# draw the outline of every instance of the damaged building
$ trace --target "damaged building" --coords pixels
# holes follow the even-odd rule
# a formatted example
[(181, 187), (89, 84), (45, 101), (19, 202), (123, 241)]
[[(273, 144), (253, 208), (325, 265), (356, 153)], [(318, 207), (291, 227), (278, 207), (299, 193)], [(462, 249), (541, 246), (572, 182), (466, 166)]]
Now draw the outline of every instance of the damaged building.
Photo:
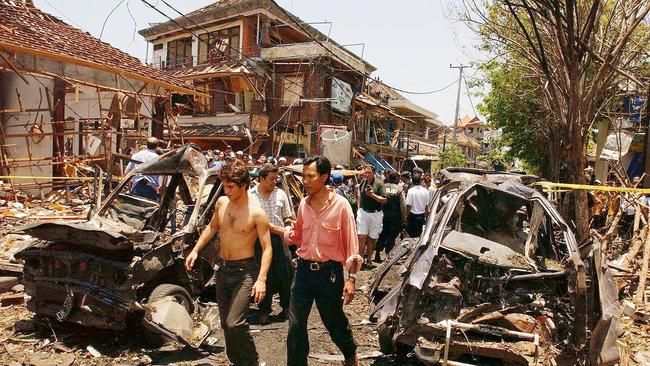
[(271, 0), (222, 0), (169, 21), (141, 30), (140, 34), (151, 44), (152, 54), (148, 59), (151, 65), (169, 71), (179, 78), (191, 83), (206, 96), (175, 97), (172, 104), (179, 111), (178, 130), (169, 131), (167, 138), (177, 141), (183, 139), (204, 148), (215, 149), (230, 145), (236, 150), (248, 150), (253, 155), (261, 153), (294, 157), (324, 154), (336, 164), (349, 164), (363, 160), (375, 164), (380, 171), (393, 165), (397, 169), (409, 155), (417, 155), (428, 161), (434, 160), (437, 153), (436, 140), (442, 125), (436, 114), (411, 102), (391, 88), (369, 77), (377, 68)]
[(144, 65), (141, 61), (35, 7), (31, 1), (1, 0), (0, 5), (0, 155), (1, 174), (30, 179), (9, 179), (14, 197), (22, 190), (43, 195), (52, 188), (52, 177), (76, 177), (74, 164), (78, 162), (100, 166), (105, 170), (115, 169), (115, 174), (121, 175), (121, 160), (114, 160), (116, 156), (128, 154), (150, 135), (161, 135), (169, 122), (166, 112), (169, 106), (168, 101), (172, 92), (178, 95), (200, 94), (181, 80), (159, 69)]
[[(206, 96), (173, 98), (174, 105), (180, 112), (177, 122), (184, 139), (204, 148), (223, 148), (227, 144), (238, 150), (246, 150), (250, 145), (250, 153), (256, 156), (258, 152), (297, 157), (319, 153), (318, 138), (323, 126), (350, 126), (353, 96), (367, 83), (365, 77), (375, 70), (373, 66), (270, 0), (251, 0), (237, 1), (227, 0), (216, 2), (175, 19), (140, 31), (141, 35), (152, 45), (153, 55), (149, 59), (152, 65), (170, 72), (204, 92)], [(231, 126), (230, 134), (222, 126)]]

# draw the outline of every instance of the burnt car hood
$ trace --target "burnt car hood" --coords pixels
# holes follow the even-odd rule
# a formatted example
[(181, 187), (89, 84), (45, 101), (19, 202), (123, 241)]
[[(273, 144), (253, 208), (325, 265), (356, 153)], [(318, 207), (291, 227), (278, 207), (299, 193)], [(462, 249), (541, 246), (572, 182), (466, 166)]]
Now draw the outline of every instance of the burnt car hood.
[(140, 245), (152, 242), (156, 237), (156, 232), (142, 232), (125, 230), (126, 228), (110, 221), (94, 219), (89, 221), (77, 223), (61, 222), (49, 222), (30, 224), (23, 228), (26, 233), (32, 236), (46, 241), (55, 242), (73, 243), (82, 246), (88, 246), (106, 250), (119, 250), (132, 249)]

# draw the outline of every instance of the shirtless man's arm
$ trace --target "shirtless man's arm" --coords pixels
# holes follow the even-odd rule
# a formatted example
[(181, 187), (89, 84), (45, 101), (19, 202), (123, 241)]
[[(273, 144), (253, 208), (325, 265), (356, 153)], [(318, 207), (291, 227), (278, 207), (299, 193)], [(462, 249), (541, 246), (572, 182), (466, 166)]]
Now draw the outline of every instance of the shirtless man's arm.
[(263, 210), (260, 208), (255, 211), (255, 223), (262, 250), (261, 264), (259, 274), (252, 290), (252, 295), (254, 302), (258, 304), (263, 300), (266, 295), (266, 284), (267, 276), (272, 260), (272, 251), (268, 218)]
[(201, 234), (197, 242), (192, 250), (186, 258), (185, 263), (186, 270), (189, 271), (191, 270), (195, 262), (198, 257), (198, 253), (202, 250), (217, 232), (219, 227), (219, 221), (218, 217), (219, 213), (219, 209), (225, 197), (220, 197), (217, 201), (215, 205), (214, 213), (211, 220), (208, 225)]

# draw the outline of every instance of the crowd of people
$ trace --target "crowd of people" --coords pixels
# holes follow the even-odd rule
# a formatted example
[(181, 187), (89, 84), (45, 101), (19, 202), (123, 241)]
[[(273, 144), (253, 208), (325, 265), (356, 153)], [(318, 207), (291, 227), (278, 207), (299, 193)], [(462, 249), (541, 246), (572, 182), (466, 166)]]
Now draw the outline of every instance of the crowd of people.
[[(263, 324), (270, 320), (272, 297), (278, 293), (281, 311), (275, 318), (279, 320), (289, 319), (287, 342), (287, 365), (306, 365), (309, 351), (308, 318), (314, 302), (330, 336), (345, 357), (345, 365), (358, 365), (357, 346), (342, 306), (351, 302), (355, 295), (357, 271), (374, 267), (373, 260), (381, 262), (381, 252), (389, 253), (404, 228), (408, 237), (420, 237), (432, 197), (431, 178), (420, 169), (408, 172), (383, 171), (380, 176), (372, 165), (363, 166), (363, 179), (357, 184), (338, 172), (332, 173), (332, 166), (327, 158), (318, 156), (290, 163), (303, 165), (302, 183), (306, 194), (294, 215), (286, 193), (278, 187), (278, 170), (289, 162), (284, 157), (275, 158), (262, 155), (254, 162), (240, 151), (234, 152), (229, 148), (208, 153), (210, 167), (219, 169), (225, 195), (217, 200), (213, 216), (186, 258), (185, 267), (190, 272), (201, 251), (215, 234), (219, 236), (219, 257), (215, 269), (216, 294), (228, 358), (233, 365), (261, 365), (248, 325), (251, 299), (257, 306), (257, 321)], [(157, 176), (133, 176), (131, 193), (154, 200), (158, 199), (163, 181)], [(134, 154), (126, 172), (132, 170), (138, 162), (145, 162), (159, 156), (157, 139), (150, 138), (145, 149)], [(257, 184), (253, 186), (249, 168), (251, 164), (259, 165)], [(339, 170), (348, 167), (336, 166)]]
[[(608, 218), (613, 218), (620, 209), (621, 215), (618, 234), (623, 238), (631, 239), (632, 233), (632, 228), (636, 214), (637, 206), (642, 207), (646, 207), (650, 206), (650, 197), (640, 194), (629, 196), (624, 195), (618, 192), (605, 189), (590, 191), (588, 198), (588, 202), (591, 213), (591, 228), (598, 229), (608, 226)], [(615, 178), (611, 177), (604, 183), (594, 178), (590, 183), (596, 186), (609, 187), (626, 186), (623, 184), (617, 184)], [(641, 179), (638, 175), (629, 180), (632, 188), (638, 187)]]

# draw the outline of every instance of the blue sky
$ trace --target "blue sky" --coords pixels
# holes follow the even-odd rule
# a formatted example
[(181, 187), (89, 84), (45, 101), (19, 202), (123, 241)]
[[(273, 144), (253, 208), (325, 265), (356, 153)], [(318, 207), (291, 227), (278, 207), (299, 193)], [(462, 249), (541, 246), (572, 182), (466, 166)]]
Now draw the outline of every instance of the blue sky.
[[(458, 76), (458, 70), (449, 68), (450, 64), (467, 64), (482, 57), (475, 49), (476, 38), (464, 25), (452, 19), (454, 0), (403, 0), (398, 2), (385, 0), (275, 0), (282, 6), (307, 22), (332, 21), (331, 37), (341, 44), (365, 43), (364, 58), (379, 69), (372, 76), (380, 78), (388, 84), (402, 89), (414, 91), (427, 91), (440, 89), (454, 82)], [(105, 20), (113, 8), (117, 7), (106, 22), (101, 39), (143, 60), (146, 54), (146, 43), (136, 31), (147, 27), (149, 23), (159, 22), (167, 20), (139, 0), (34, 0), (36, 6), (99, 38)], [(410, 100), (438, 114), (443, 122), (450, 124), (453, 120), (457, 86), (454, 85), (438, 93), (427, 95), (405, 95)], [(166, 0), (170, 5), (185, 13), (213, 2), (209, 0)], [(474, 114), (472, 106), (479, 102), (475, 97), (470, 100), (463, 85), (460, 107), (460, 116)], [(169, 16), (175, 17), (176, 13), (159, 0), (147, 0)], [(313, 25), (326, 34), (329, 30), (329, 25)], [(349, 46), (351, 50), (360, 55), (362, 50), (361, 46)], [(465, 71), (468, 78), (475, 75), (475, 70), (471, 69)]]

